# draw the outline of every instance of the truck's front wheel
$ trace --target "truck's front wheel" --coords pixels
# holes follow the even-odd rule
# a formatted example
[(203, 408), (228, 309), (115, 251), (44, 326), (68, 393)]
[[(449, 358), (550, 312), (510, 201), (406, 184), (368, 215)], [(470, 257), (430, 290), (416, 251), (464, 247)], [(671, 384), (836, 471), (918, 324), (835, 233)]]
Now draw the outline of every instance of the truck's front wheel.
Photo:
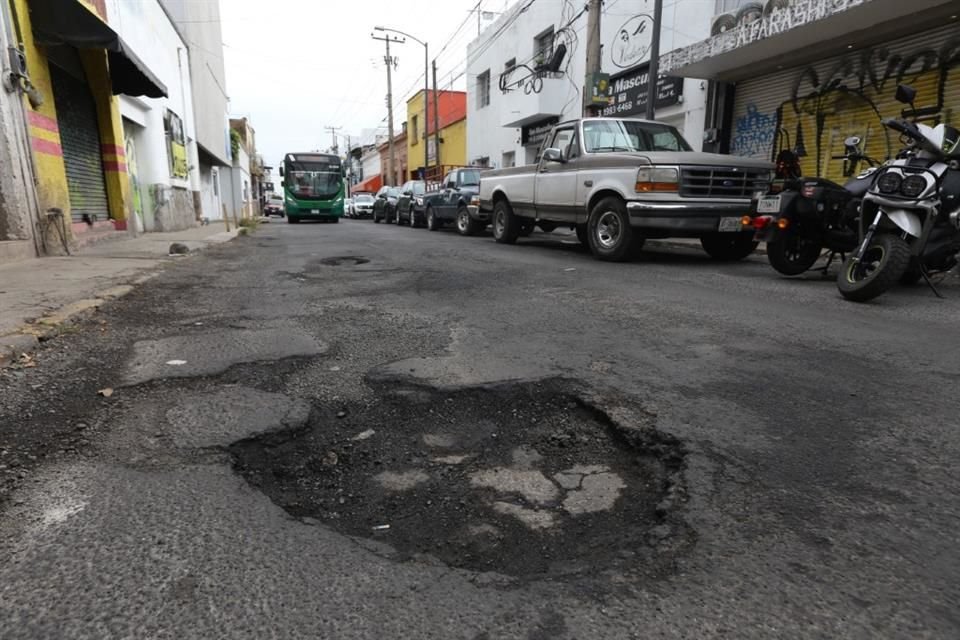
[(590, 250), (597, 259), (608, 261), (623, 261), (628, 259), (632, 253), (642, 242), (636, 235), (630, 224), (628, 213), (624, 202), (617, 197), (608, 197), (601, 200), (592, 209), (587, 225), (587, 233)]
[(493, 221), (493, 235), (496, 242), (507, 244), (514, 244), (521, 232), (521, 225), (508, 202), (504, 199), (500, 199), (494, 204)]

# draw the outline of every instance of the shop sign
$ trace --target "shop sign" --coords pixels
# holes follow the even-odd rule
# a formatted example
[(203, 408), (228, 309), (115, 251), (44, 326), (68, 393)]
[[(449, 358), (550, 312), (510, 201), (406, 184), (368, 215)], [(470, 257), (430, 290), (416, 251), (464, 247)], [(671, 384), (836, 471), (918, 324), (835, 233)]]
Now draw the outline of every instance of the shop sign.
[(554, 126), (559, 123), (559, 116), (554, 116), (525, 126), (521, 128), (521, 144), (524, 146), (539, 146)]
[[(646, 63), (609, 79), (609, 105), (602, 109), (601, 116), (619, 116), (623, 117), (645, 114), (647, 104), (648, 84), (648, 72), (649, 64)], [(660, 76), (658, 80), (655, 108), (659, 109), (677, 104), (681, 101), (683, 89), (683, 78), (664, 76)]]

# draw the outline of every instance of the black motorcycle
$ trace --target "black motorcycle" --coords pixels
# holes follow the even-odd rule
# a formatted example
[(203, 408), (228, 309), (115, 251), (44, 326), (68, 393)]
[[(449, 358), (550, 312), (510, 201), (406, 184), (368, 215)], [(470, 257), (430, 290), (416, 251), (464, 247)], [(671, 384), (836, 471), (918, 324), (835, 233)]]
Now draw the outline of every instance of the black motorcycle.
[[(858, 225), (860, 201), (872, 182), (877, 162), (861, 151), (861, 139), (856, 136), (845, 139), (845, 153), (832, 158), (844, 160), (844, 175), (856, 175), (842, 186), (824, 178), (805, 178), (800, 176), (799, 158), (793, 150), (781, 151), (777, 158), (775, 176), (768, 193), (754, 201), (749, 222), (756, 231), (755, 240), (766, 242), (768, 260), (773, 268), (784, 275), (799, 275), (811, 269), (826, 248), (829, 253), (827, 263), (822, 269), (825, 273), (838, 253), (841, 260), (858, 246)], [(862, 162), (868, 166), (865, 170), (856, 174), (857, 168)]]

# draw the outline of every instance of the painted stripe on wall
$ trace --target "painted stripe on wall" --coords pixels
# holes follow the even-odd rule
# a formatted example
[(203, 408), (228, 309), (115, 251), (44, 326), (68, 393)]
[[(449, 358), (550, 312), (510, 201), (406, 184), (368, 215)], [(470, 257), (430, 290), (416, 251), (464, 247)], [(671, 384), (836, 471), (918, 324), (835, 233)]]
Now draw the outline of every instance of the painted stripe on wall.
[(125, 151), (124, 147), (113, 144), (105, 143), (101, 143), (101, 150), (104, 155), (113, 155), (117, 157), (121, 158), (125, 157)]
[(103, 166), (106, 171), (122, 172), (126, 172), (127, 170), (126, 164), (124, 162), (114, 161), (104, 161)]
[(59, 133), (59, 127), (56, 119), (46, 116), (31, 110), (28, 113), (28, 120), (31, 125), (41, 129), (54, 132)]
[(62, 157), (63, 155), (63, 151), (61, 145), (55, 142), (34, 137), (32, 139), (32, 147), (37, 152)]

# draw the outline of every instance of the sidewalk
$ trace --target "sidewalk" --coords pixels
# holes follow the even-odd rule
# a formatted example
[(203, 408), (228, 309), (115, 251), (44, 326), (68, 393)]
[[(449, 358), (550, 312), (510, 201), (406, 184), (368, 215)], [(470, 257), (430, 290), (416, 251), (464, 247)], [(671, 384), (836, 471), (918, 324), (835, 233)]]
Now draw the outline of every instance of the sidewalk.
[(37, 340), (73, 315), (99, 306), (107, 300), (124, 295), (137, 285), (152, 277), (158, 268), (166, 262), (182, 258), (168, 256), (170, 244), (176, 242), (186, 245), (191, 253), (233, 239), (239, 231), (225, 232), (222, 225), (212, 224), (175, 232), (149, 233), (134, 237), (109, 240), (80, 250), (72, 256), (37, 258), (0, 265), (0, 365), (33, 347)]

